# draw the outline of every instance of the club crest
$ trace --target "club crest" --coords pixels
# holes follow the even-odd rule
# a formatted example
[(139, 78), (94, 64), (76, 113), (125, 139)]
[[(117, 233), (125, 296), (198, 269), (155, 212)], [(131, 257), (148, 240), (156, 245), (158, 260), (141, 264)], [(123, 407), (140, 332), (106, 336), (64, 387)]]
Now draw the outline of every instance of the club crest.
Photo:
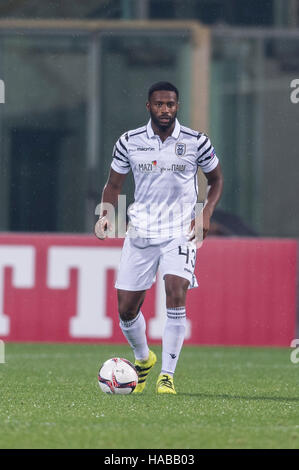
[(182, 156), (185, 154), (186, 150), (186, 144), (182, 143), (176, 143), (175, 147), (175, 151), (176, 155), (181, 157)]

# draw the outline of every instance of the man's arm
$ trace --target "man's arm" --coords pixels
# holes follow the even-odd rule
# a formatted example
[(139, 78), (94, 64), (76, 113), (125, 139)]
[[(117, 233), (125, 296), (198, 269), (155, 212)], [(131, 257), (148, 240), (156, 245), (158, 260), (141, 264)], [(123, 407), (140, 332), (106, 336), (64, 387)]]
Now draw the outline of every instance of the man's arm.
[(223, 188), (223, 176), (220, 164), (219, 162), (217, 166), (213, 171), (204, 174), (210, 187), (208, 194), (206, 203), (197, 223), (194, 220), (191, 225), (191, 232), (190, 241), (195, 239), (199, 242), (207, 236), (210, 226), (210, 219), (219, 200), (221, 196)]
[(218, 163), (217, 167), (209, 173), (205, 173), (206, 178), (207, 176), (208, 185), (210, 188), (208, 192), (207, 201), (203, 210), (203, 238), (205, 238), (209, 230), (210, 226), (210, 219), (219, 200), (220, 200), (223, 188), (223, 176), (221, 168), (220, 163)]
[(127, 175), (118, 173), (111, 168), (107, 183), (105, 185), (102, 193), (101, 202), (101, 209), (100, 213), (99, 218), (95, 226), (95, 234), (98, 238), (103, 240), (107, 238), (107, 231), (111, 225), (109, 220), (107, 216), (107, 211), (102, 207), (103, 203), (108, 203), (116, 207), (118, 201), (118, 197), (121, 191), (124, 181)]

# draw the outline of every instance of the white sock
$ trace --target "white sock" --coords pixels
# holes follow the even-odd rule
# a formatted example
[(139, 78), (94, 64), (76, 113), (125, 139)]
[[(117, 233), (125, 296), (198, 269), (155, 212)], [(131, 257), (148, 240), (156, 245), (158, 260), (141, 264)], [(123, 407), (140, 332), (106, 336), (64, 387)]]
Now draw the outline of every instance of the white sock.
[(186, 325), (186, 312), (185, 307), (177, 307), (175, 308), (167, 308), (167, 318), (163, 334), (162, 341), (162, 366), (161, 373), (166, 373), (173, 375), (176, 367), (180, 352), (184, 341)]
[(122, 331), (128, 342), (132, 348), (134, 353), (135, 359), (139, 360), (143, 360), (148, 358), (149, 354), (149, 350), (145, 330), (146, 332), (146, 325), (145, 320), (141, 311), (137, 315), (133, 320), (129, 321), (124, 321), (120, 319), (120, 323), (119, 324)]

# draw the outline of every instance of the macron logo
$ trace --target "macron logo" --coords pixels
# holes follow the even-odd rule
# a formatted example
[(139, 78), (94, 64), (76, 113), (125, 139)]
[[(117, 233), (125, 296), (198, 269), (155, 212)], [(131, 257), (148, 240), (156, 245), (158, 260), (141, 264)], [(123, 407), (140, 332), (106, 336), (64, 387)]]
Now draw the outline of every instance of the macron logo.
[(153, 151), (156, 149), (152, 147), (137, 147), (137, 151), (142, 151), (146, 152), (149, 151)]

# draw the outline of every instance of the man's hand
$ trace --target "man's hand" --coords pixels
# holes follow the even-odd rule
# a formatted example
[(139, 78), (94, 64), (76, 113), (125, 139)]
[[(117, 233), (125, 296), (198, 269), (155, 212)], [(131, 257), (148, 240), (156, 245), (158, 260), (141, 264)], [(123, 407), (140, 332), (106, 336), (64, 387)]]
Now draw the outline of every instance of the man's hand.
[(94, 232), (97, 238), (104, 240), (107, 238), (108, 234), (108, 230), (111, 230), (111, 224), (108, 219), (107, 216), (103, 216), (101, 217), (100, 217), (95, 226)]
[(207, 206), (203, 208), (203, 216), (202, 214), (203, 220), (203, 239), (206, 237), (209, 231), (210, 227), (210, 219), (212, 214), (211, 213)]
[(197, 248), (201, 247), (203, 239), (206, 237), (210, 228), (210, 223), (211, 213), (207, 206), (206, 206), (197, 218), (192, 221), (191, 224), (189, 238), (190, 241), (194, 241), (196, 242)]

